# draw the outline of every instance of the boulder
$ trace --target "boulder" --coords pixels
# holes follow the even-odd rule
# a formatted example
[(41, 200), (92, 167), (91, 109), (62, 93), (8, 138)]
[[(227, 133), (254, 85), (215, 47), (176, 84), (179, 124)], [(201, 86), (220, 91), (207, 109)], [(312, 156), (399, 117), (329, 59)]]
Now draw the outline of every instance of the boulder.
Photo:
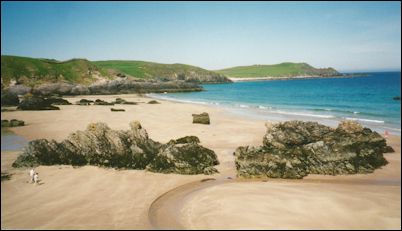
[(138, 105), (136, 104), (138, 103), (134, 102), (127, 101), (121, 98), (116, 98), (116, 100), (112, 103), (117, 104), (123, 104), (134, 105)]
[(371, 173), (376, 169), (387, 164), (387, 162), (383, 155), (386, 145), (385, 139), (377, 133), (363, 127), (355, 121), (344, 121), (335, 129), (313, 122), (290, 121), (279, 123), (267, 124), (267, 131), (263, 139), (263, 145), (259, 147), (238, 147), (234, 153), (236, 159), (235, 162), (238, 176), (249, 178), (256, 177), (289, 178), (299, 179), (309, 174), (326, 174), (331, 175), (365, 173)]
[(154, 172), (188, 174), (210, 174), (218, 172), (213, 166), (219, 163), (214, 152), (201, 146), (197, 137), (190, 136), (175, 140), (163, 145), (150, 139), (146, 131), (139, 122), (135, 121), (130, 123), (130, 130), (124, 131), (118, 131), (110, 129), (105, 123), (90, 123), (85, 131), (78, 131), (69, 135), (69, 137), (61, 142), (57, 142), (53, 140), (42, 139), (30, 141), (24, 151), (13, 164), (13, 167), (24, 167), (42, 165), (54, 165), (59, 164), (78, 165), (91, 165), (104, 166), (129, 169), (147, 169)]
[(210, 124), (210, 119), (208, 113), (204, 112), (200, 114), (192, 114), (193, 118), (193, 123), (206, 124)]
[(114, 105), (114, 103), (110, 103), (99, 99), (96, 99), (94, 103), (94, 105)]
[(123, 112), (126, 110), (124, 109), (119, 109), (111, 108), (110, 110), (113, 112), (117, 112), (122, 111)]
[[(25, 124), (25, 122), (21, 120), (13, 119), (12, 118), (9, 122), (9, 127), (11, 127), (24, 126)], [(3, 122), (2, 123), (3, 125)]]
[(147, 103), (149, 104), (159, 104), (159, 102), (155, 100), (152, 100)]
[(33, 96), (35, 95), (31, 96), (28, 96), (23, 99), (17, 108), (17, 109), (24, 110), (58, 110), (61, 108), (51, 105), (51, 102), (46, 99), (46, 98), (38, 96)]
[(18, 95), (13, 93), (9, 91), (3, 91), (2, 89), (1, 96), (1, 106), (18, 106), (19, 104), (19, 100)]
[(89, 105), (95, 101), (84, 99), (80, 99), (82, 100), (77, 101), (76, 104), (79, 105)]

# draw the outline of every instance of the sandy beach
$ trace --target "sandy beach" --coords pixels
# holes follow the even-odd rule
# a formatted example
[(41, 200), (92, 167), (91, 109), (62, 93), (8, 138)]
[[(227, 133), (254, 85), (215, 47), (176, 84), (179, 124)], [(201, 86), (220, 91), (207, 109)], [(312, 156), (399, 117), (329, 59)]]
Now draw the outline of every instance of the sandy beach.
[[(43, 138), (60, 141), (76, 130), (84, 130), (90, 122), (105, 122), (113, 129), (128, 129), (130, 121), (139, 120), (153, 140), (164, 142), (187, 135), (199, 136), (202, 145), (215, 151), (220, 162), (217, 168), (220, 173), (211, 176), (201, 175), (189, 176), (173, 174), (160, 174), (137, 170), (119, 170), (89, 166), (74, 168), (70, 166), (41, 166), (37, 168), (42, 184), (38, 185), (28, 184), (28, 171), (24, 169), (13, 169), (10, 164), (18, 157), (19, 151), (1, 151), (1, 164), (2, 172), (12, 173), (11, 179), (1, 182), (1, 229), (146, 229), (159, 228), (150, 222), (149, 209), (156, 199), (164, 200), (163, 206), (176, 211), (174, 216), (181, 228), (194, 229), (210, 228), (263, 229), (321, 229), (349, 228), (354, 229), (401, 229), (401, 164), (400, 137), (394, 136), (388, 138), (388, 142), (397, 152), (384, 155), (390, 163), (372, 174), (347, 176), (331, 176), (311, 175), (302, 180), (271, 180), (265, 181), (217, 180), (215, 184), (197, 189), (199, 186), (180, 188), (184, 185), (210, 178), (223, 179), (236, 177), (233, 152), (238, 146), (249, 145), (260, 145), (265, 131), (264, 120), (250, 119), (236, 115), (217, 107), (158, 100), (161, 104), (147, 104), (150, 98), (134, 95), (93, 96), (63, 97), (71, 102), (84, 98), (111, 101), (118, 97), (139, 103), (138, 105), (90, 106), (67, 105), (61, 106), (59, 111), (27, 111), (1, 112), (2, 119), (19, 119), (25, 121), (26, 126), (10, 129), (28, 140)], [(192, 113), (208, 112), (211, 119), (211, 125), (192, 124)], [(125, 109), (125, 112), (110, 112), (111, 107)], [(161, 196), (168, 192), (172, 192), (170, 198)]]

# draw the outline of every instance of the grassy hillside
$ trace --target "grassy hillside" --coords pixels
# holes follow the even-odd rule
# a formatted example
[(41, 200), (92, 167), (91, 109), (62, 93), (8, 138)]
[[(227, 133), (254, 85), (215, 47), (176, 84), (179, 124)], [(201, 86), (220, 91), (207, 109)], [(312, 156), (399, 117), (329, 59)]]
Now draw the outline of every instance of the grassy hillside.
[(262, 65), (242, 66), (234, 67), (216, 71), (229, 77), (282, 77), (289, 77), (305, 75), (314, 76), (327, 76), (340, 75), (335, 69), (331, 68), (323, 68), (321, 69), (315, 68), (305, 63), (291, 63), (287, 62), (289, 63), (284, 63), (272, 65)]
[[(215, 72), (210, 71), (194, 66), (182, 64), (165, 64), (149, 62), (141, 61), (127, 61), (111, 60), (109, 61), (95, 61), (94, 63), (100, 67), (107, 69), (113, 69), (137, 78), (164, 78), (183, 79), (187, 79), (190, 77), (196, 77), (198, 78), (207, 76), (210, 77), (218, 77), (221, 75)], [(207, 82), (202, 80), (201, 78), (201, 82)]]
[(2, 85), (7, 85), (12, 81), (30, 86), (37, 84), (51, 82), (58, 82), (62, 81), (74, 83), (90, 83), (94, 81), (97, 76), (109, 77), (106, 71), (87, 60), (83, 59), (74, 59), (61, 62), (56, 60), (31, 58), (14, 56), (1, 56), (1, 77)]

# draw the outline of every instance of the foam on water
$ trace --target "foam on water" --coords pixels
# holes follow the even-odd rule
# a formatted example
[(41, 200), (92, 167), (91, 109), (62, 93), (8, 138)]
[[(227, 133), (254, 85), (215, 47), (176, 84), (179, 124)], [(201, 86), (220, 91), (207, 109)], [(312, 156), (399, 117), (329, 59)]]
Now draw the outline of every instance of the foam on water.
[(396, 96), (400, 96), (401, 72), (389, 72), (387, 73), (372, 73), (368, 76), (357, 78), (332, 78), (302, 79), (282, 81), (269, 81), (239, 82), (228, 84), (213, 84), (203, 85), (205, 91), (200, 92), (182, 93), (153, 94), (149, 96), (181, 102), (201, 104), (216, 105), (246, 116), (269, 120), (288, 120), (292, 119), (309, 120), (335, 125), (340, 121), (346, 119), (358, 121), (363, 125), (378, 131), (388, 130), (400, 136), (401, 122), (401, 102), (392, 99)]

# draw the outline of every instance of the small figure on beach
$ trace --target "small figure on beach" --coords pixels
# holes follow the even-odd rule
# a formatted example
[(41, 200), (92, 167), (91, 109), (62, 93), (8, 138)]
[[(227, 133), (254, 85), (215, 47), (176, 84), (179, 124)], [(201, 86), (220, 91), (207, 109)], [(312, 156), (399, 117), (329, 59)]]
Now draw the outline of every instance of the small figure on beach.
[(34, 181), (34, 179), (35, 171), (33, 167), (29, 172), (30, 179), (30, 183), (33, 183)]
[(35, 173), (34, 176), (34, 183), (37, 184), (38, 184), (39, 180), (38, 175), (38, 173)]
[(386, 130), (385, 129), (384, 136), (386, 138), (388, 138), (389, 134), (390, 133)]

